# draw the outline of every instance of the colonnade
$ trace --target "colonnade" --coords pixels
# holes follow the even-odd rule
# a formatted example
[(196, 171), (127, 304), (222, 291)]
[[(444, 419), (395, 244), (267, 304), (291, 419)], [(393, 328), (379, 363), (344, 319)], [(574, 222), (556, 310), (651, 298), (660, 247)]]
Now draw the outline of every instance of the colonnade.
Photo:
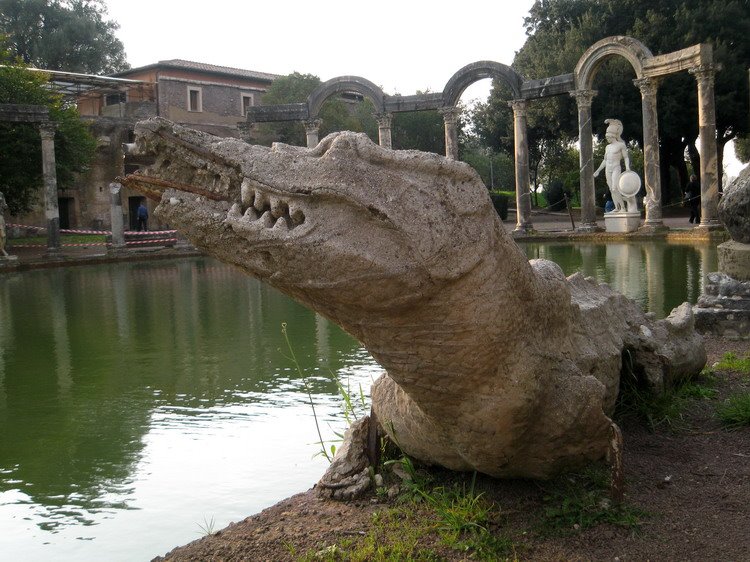
[(718, 180), (714, 93), (714, 75), (717, 69), (714, 63), (711, 45), (701, 44), (668, 54), (655, 56), (638, 40), (623, 36), (612, 36), (595, 43), (581, 56), (574, 73), (536, 80), (525, 80), (510, 67), (493, 61), (480, 61), (466, 66), (455, 73), (441, 93), (409, 96), (386, 96), (377, 86), (362, 77), (346, 76), (332, 79), (321, 85), (311, 94), (306, 103), (249, 109), (248, 123), (297, 120), (302, 114), (309, 148), (318, 145), (321, 120), (316, 117), (323, 102), (329, 97), (347, 91), (358, 92), (375, 104), (380, 146), (392, 148), (392, 117), (395, 112), (437, 110), (444, 120), (446, 158), (458, 159), (458, 120), (460, 113), (457, 104), (464, 90), (475, 81), (489, 77), (501, 79), (511, 88), (513, 97), (508, 103), (513, 110), (517, 221), (515, 231), (521, 233), (532, 232), (527, 115), (528, 104), (538, 98), (569, 94), (575, 98), (578, 111), (580, 154), (580, 184), (581, 220), (577, 229), (584, 232), (597, 230), (594, 180), (592, 103), (597, 92), (593, 88), (593, 80), (602, 62), (610, 56), (621, 56), (630, 62), (636, 74), (634, 84), (641, 93), (643, 129), (645, 205), (645, 220), (642, 228), (651, 231), (663, 229), (657, 101), (659, 81), (662, 76), (686, 70), (696, 77), (698, 92), (698, 116), (700, 135), (702, 203), (701, 227), (718, 228)]

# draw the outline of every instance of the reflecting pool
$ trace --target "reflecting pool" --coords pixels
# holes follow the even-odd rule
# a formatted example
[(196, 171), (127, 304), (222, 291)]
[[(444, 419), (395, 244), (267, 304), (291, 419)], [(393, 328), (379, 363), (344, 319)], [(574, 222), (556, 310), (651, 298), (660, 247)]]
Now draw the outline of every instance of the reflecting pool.
[[(286, 322), (295, 355), (309, 383), (324, 438), (332, 440), (345, 427), (335, 376), (357, 393), (367, 391), (381, 369), (357, 342), (332, 324), (266, 286), (214, 260), (199, 258), (34, 271), (0, 276), (0, 559), (14, 560), (127, 560), (148, 559), (260, 510), (292, 494), (309, 488), (325, 470), (306, 387), (290, 358), (280, 327)], [(684, 300), (695, 302), (701, 291), (704, 273), (717, 270), (716, 247), (658, 244), (544, 244), (522, 244), (530, 258), (548, 258), (560, 263), (567, 275), (577, 270), (607, 282), (662, 317)]]
[(705, 277), (709, 273), (718, 270), (718, 255), (716, 246), (708, 243), (692, 245), (658, 241), (654, 242), (609, 243), (605, 244), (582, 243), (574, 244), (569, 242), (519, 243), (530, 259), (539, 258), (551, 260), (559, 264), (567, 276), (578, 271), (608, 284), (614, 289), (639, 302), (644, 309), (654, 313), (660, 318), (667, 316), (673, 308), (686, 301), (695, 304), (702, 291)]
[(297, 361), (308, 376), (325, 439), (344, 428), (334, 373), (358, 391), (360, 383), (366, 391), (380, 369), (358, 343), (333, 325), (261, 283), (213, 260), (190, 260), (33, 271), (0, 278), (0, 560), (145, 560), (205, 534), (201, 527), (218, 529), (311, 486), (323, 472), (327, 462), (318, 455), (317, 435), (304, 385), (291, 360), (280, 329), (285, 321)]

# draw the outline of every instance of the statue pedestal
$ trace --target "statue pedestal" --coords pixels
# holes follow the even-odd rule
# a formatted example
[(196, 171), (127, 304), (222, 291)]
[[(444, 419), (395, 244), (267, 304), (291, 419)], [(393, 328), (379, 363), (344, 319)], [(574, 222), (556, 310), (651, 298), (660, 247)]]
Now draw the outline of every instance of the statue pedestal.
[(613, 211), (604, 215), (605, 226), (606, 232), (621, 233), (627, 233), (636, 231), (639, 228), (641, 219), (640, 212), (615, 212)]
[(750, 281), (750, 245), (732, 240), (719, 244), (718, 248), (719, 270), (737, 280), (745, 282)]

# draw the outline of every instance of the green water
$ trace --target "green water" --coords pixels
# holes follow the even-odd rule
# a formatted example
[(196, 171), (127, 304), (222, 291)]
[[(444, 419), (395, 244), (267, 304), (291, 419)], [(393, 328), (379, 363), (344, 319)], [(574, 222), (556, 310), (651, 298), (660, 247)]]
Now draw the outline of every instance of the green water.
[[(34, 271), (0, 277), (0, 560), (145, 560), (202, 536), (202, 527), (220, 528), (310, 486), (321, 476), (327, 462), (318, 455), (317, 435), (303, 384), (288, 358), (281, 332), (281, 322), (287, 322), (294, 349), (309, 379), (326, 440), (345, 426), (332, 373), (366, 391), (381, 370), (359, 344), (333, 325), (271, 289), (211, 259), (187, 260)], [(607, 282), (661, 316), (686, 299), (694, 303), (701, 291), (703, 274), (716, 270), (716, 248), (655, 244), (572, 245), (568, 244), (524, 244), (528, 256), (557, 260), (567, 275), (577, 270)]]
[(559, 264), (567, 276), (579, 271), (586, 276), (590, 276), (607, 283), (614, 289), (639, 302), (645, 310), (653, 312), (660, 318), (667, 316), (673, 308), (686, 301), (694, 304), (701, 294), (706, 274), (718, 270), (718, 258), (716, 246), (708, 244), (693, 245), (658, 242), (642, 243), (588, 244), (554, 243), (524, 243), (520, 244), (530, 259), (539, 258), (551, 260)]
[(281, 322), (287, 322), (296, 355), (310, 378), (326, 438), (344, 426), (332, 372), (366, 387), (379, 370), (367, 353), (340, 329), (264, 285), (212, 260), (191, 260), (34, 271), (0, 278), (0, 560), (145, 560), (199, 537), (212, 518), (217, 529), (312, 485), (323, 472), (326, 461), (317, 456), (316, 433), (302, 382), (288, 359), (281, 332)]

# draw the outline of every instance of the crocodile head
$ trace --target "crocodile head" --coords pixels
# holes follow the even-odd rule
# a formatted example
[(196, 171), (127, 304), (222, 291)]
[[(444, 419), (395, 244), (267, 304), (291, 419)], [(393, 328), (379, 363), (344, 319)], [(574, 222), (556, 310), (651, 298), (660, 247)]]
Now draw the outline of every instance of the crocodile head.
[(188, 237), (193, 244), (226, 262), (230, 262), (335, 319), (339, 308), (350, 307), (352, 312), (399, 310), (438, 291), (443, 283), (468, 274), (492, 248), (495, 234), (505, 235), (481, 181), (469, 166), (433, 154), (385, 150), (371, 142), (365, 135), (346, 132), (330, 134), (314, 149), (275, 144), (271, 148), (249, 145), (237, 139), (218, 138), (156, 118), (136, 125), (136, 154), (155, 156), (152, 165), (140, 173), (128, 176), (123, 183), (161, 201), (155, 215)]

